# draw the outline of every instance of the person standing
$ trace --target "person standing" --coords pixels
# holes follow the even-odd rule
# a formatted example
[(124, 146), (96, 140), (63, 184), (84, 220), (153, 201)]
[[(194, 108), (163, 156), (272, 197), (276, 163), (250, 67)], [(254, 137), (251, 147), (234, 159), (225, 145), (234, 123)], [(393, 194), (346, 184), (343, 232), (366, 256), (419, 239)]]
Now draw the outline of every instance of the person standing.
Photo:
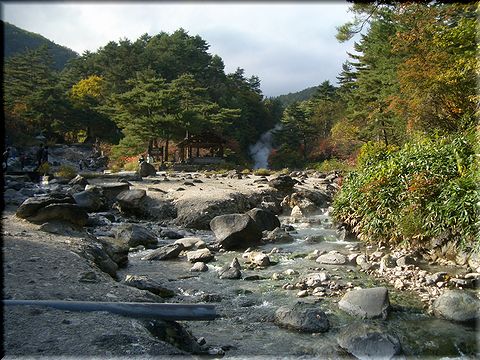
[(10, 147), (7, 147), (3, 154), (3, 163), (2, 163), (5, 174), (7, 172), (8, 164), (8, 160), (10, 156)]
[(38, 169), (41, 165), (44, 157), (44, 147), (43, 143), (42, 143), (37, 151), (36, 156), (37, 163), (37, 167)]
[(42, 156), (42, 164), (44, 163), (48, 163), (48, 146), (45, 146), (44, 149)]

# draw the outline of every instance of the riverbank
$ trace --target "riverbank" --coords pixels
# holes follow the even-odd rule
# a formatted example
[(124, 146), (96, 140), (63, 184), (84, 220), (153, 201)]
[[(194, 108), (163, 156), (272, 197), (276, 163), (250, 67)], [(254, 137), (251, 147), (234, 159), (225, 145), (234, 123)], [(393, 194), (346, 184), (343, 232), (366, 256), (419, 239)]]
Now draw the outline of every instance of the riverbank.
[[(111, 179), (110, 184), (129, 184), (129, 206), (121, 202), (107, 210), (90, 211), (87, 223), (79, 229), (50, 221), (51, 225), (35, 224), (14, 215), (18, 205), (10, 203), (3, 214), (4, 258), (4, 299), (38, 299), (197, 303), (214, 303), (222, 317), (210, 322), (181, 322), (183, 330), (163, 324), (151, 324), (107, 313), (79, 313), (35, 307), (4, 308), (4, 347), (7, 355), (54, 356), (167, 356), (194, 353), (232, 356), (251, 355), (290, 356), (299, 355), (343, 357), (348, 353), (336, 343), (342, 330), (358, 320), (338, 308), (338, 302), (348, 292), (356, 289), (383, 286), (387, 288), (392, 306), (388, 319), (379, 323), (390, 332), (396, 332), (406, 354), (434, 355), (436, 345), (414, 347), (414, 337), (402, 331), (417, 321), (416, 335), (433, 336), (435, 325), (440, 321), (442, 331), (450, 336), (449, 345), (442, 345), (443, 354), (451, 355), (460, 338), (468, 341), (458, 349), (475, 354), (474, 328), (430, 317), (428, 312), (434, 300), (450, 288), (469, 288), (477, 278), (468, 267), (422, 270), (423, 263), (410, 254), (389, 253), (387, 249), (365, 248), (333, 225), (328, 215), (331, 196), (336, 190), (336, 174), (292, 174), (297, 184), (275, 181), (276, 177), (246, 176), (233, 172), (220, 175), (200, 173), (161, 173), (141, 180), (132, 174), (122, 174)], [(270, 231), (263, 234), (263, 240), (246, 252), (242, 250), (225, 250), (218, 246), (215, 234), (205, 227), (215, 216), (246, 211), (254, 207), (262, 207), (281, 214), (282, 233)], [(324, 310), (330, 320), (330, 330), (320, 336), (289, 330), (277, 324), (275, 314), (280, 306), (293, 305), (298, 300)], [(141, 244), (124, 250), (119, 244), (118, 230), (130, 224), (141, 226), (154, 235), (153, 249)], [(37, 194), (68, 193), (73, 186), (53, 181), (44, 186), (16, 185), (21, 179), (10, 179), (6, 187), (19, 192)], [(170, 260), (146, 261), (142, 258), (183, 238), (198, 238), (191, 249), (185, 249)], [(188, 254), (196, 248), (209, 250), (213, 258), (203, 261), (209, 269), (205, 272), (192, 272)], [(144, 280), (173, 292), (173, 297), (164, 298), (143, 286), (129, 286), (126, 280), (128, 276), (144, 276)], [(236, 279), (221, 279), (217, 274), (235, 258), (239, 261), (241, 276)], [(94, 244), (105, 251), (111, 260), (95, 258), (91, 250)], [(102, 186), (107, 179), (89, 179), (90, 186)], [(426, 299), (415, 295), (415, 287), (426, 290)], [(19, 201), (10, 190), (7, 201)], [(342, 259), (337, 254), (344, 256), (344, 261), (328, 262), (328, 258)], [(131, 215), (132, 210), (140, 210), (142, 215)], [(183, 329), (189, 329), (192, 335), (187, 335)], [(429, 331), (418, 332), (422, 326)], [(176, 336), (164, 335), (173, 332)]]

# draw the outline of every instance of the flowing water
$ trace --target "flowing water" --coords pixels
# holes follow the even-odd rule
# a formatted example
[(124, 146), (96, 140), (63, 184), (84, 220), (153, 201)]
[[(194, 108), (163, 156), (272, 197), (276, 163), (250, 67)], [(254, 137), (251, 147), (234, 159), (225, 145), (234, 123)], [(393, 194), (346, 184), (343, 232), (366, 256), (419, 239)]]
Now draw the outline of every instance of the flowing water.
[[(119, 275), (132, 274), (145, 275), (176, 290), (179, 295), (167, 301), (189, 303), (208, 302), (216, 305), (217, 311), (221, 316), (213, 321), (183, 322), (195, 337), (205, 337), (208, 346), (222, 346), (228, 348), (226, 356), (319, 357), (332, 358), (347, 356), (338, 346), (336, 338), (348, 325), (359, 320), (338, 309), (338, 298), (318, 298), (310, 297), (299, 299), (295, 296), (298, 290), (284, 290), (281, 286), (288, 282), (295, 284), (299, 275), (287, 276), (282, 280), (271, 280), (272, 273), (281, 273), (287, 269), (296, 270), (300, 275), (313, 272), (321, 266), (335, 279), (343, 283), (352, 282), (354, 286), (368, 287), (386, 285), (347, 265), (336, 266), (316, 264), (314, 260), (307, 259), (304, 255), (316, 250), (345, 250), (345, 246), (354, 242), (340, 240), (337, 232), (332, 227), (327, 211), (309, 218), (303, 223), (294, 223), (295, 231), (291, 233), (295, 241), (289, 244), (268, 244), (259, 248), (267, 253), (275, 247), (281, 251), (269, 256), (276, 264), (261, 270), (242, 269), (243, 280), (219, 279), (215, 270), (228, 263), (236, 256), (243, 265), (241, 252), (231, 251), (217, 254), (214, 262), (208, 263), (209, 269), (205, 274), (188, 272), (192, 265), (184, 258), (166, 261), (144, 261), (140, 260), (149, 250), (131, 254), (128, 267)], [(401, 342), (404, 354), (413, 358), (437, 357), (457, 357), (478, 355), (476, 332), (474, 327), (454, 323), (430, 317), (424, 314), (420, 300), (413, 294), (397, 291), (389, 287), (390, 300), (393, 309), (386, 320), (375, 320), (371, 322), (385, 327), (388, 331), (397, 335)], [(273, 323), (274, 311), (281, 306), (300, 301), (315, 303), (327, 314), (331, 327), (328, 332), (319, 334), (308, 334), (282, 329)], [(322, 235), (324, 240), (315, 244), (305, 240), (308, 235)], [(195, 234), (208, 242), (214, 239), (211, 232), (206, 231)], [(244, 279), (258, 274), (259, 279), (250, 281)], [(289, 218), (282, 218), (282, 224), (286, 224)]]

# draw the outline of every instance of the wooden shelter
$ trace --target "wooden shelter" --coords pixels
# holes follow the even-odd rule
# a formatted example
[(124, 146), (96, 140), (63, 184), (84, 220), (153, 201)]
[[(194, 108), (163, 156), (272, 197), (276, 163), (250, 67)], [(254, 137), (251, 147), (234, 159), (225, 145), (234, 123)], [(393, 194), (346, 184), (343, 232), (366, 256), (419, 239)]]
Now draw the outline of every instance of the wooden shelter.
[[(224, 139), (217, 135), (209, 132), (205, 132), (198, 135), (189, 136), (177, 144), (177, 147), (179, 151), (179, 158), (181, 162), (193, 163), (198, 162), (207, 162), (210, 160), (217, 163), (219, 159), (223, 159), (224, 151), (224, 146), (226, 142)], [(201, 161), (202, 159), (206, 161)]]

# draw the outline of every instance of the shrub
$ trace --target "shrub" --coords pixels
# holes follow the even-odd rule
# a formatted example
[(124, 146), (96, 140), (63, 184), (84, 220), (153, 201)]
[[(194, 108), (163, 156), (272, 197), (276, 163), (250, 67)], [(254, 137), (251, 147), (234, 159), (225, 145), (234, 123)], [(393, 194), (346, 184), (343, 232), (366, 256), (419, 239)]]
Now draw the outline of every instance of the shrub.
[(311, 164), (310, 163), (309, 168), (312, 168), (320, 172), (329, 172), (335, 170), (345, 171), (349, 171), (353, 170), (353, 166), (343, 161), (337, 160), (339, 159), (332, 159), (323, 161), (323, 162)]
[(65, 165), (61, 165), (55, 174), (55, 176), (69, 179), (73, 179), (77, 174), (77, 172), (75, 168), (71, 166)]
[(128, 171), (134, 171), (138, 170), (138, 165), (139, 165), (137, 160), (132, 160), (134, 161), (129, 161), (124, 164), (123, 166), (123, 170)]
[(376, 242), (397, 245), (423, 246), (428, 240), (445, 232), (449, 232), (453, 238), (458, 238), (462, 247), (470, 250), (479, 248), (477, 219), (480, 196), (478, 188), (478, 164), (473, 147), (475, 143), (473, 135), (427, 138), (415, 143), (409, 143), (397, 151), (374, 144), (367, 145), (362, 151), (358, 170), (350, 173), (344, 179), (342, 188), (335, 198), (333, 216), (351, 227), (361, 240), (372, 243)]
[(267, 176), (271, 175), (271, 171), (267, 169), (263, 168), (258, 168), (260, 169), (255, 169), (253, 172), (254, 175), (261, 176)]
[(50, 173), (50, 164), (48, 162), (44, 162), (38, 167), (37, 172), (41, 174), (46, 175)]

